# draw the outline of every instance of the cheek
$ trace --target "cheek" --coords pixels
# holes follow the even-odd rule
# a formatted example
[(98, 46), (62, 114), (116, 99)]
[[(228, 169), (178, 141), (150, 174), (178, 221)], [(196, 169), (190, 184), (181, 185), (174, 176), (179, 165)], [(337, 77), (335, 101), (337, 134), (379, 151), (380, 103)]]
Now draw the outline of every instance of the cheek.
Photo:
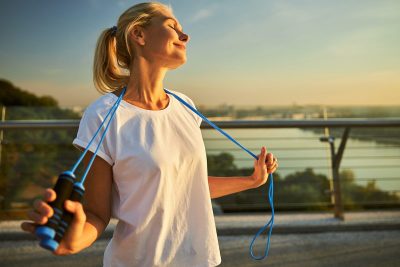
[(157, 54), (163, 54), (170, 49), (168, 49), (168, 44), (167, 42), (163, 40), (157, 39), (152, 42), (150, 48), (151, 51)]
[(157, 50), (162, 50), (169, 49), (169, 47), (173, 46), (174, 35), (170, 32), (172, 31), (165, 30), (161, 30), (156, 32), (152, 35), (153, 37), (150, 42), (154, 48), (157, 48)]

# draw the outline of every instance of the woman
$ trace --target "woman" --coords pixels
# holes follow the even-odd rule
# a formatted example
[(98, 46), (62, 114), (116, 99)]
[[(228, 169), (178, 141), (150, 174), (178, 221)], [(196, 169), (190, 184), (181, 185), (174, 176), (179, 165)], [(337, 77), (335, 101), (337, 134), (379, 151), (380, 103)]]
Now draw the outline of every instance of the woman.
[[(278, 165), (272, 154), (263, 147), (258, 160), (254, 162), (254, 173), (248, 177), (215, 177), (207, 176), (206, 154), (200, 128), (202, 119), (163, 90), (163, 80), (167, 71), (178, 67), (186, 62), (186, 46), (189, 39), (169, 7), (156, 2), (138, 4), (128, 9), (120, 16), (117, 26), (105, 30), (98, 40), (94, 62), (94, 81), (96, 88), (105, 94), (88, 106), (82, 118), (74, 145), (82, 148), (86, 146), (105, 116), (126, 86), (126, 91), (85, 182), (85, 200), (83, 206), (79, 202), (65, 201), (65, 208), (74, 214), (74, 219), (55, 253), (57, 255), (74, 254), (91, 245), (102, 233), (112, 217), (118, 218), (118, 224), (104, 254), (104, 266), (218, 266), (221, 260), (210, 199), (257, 187), (266, 183), (269, 173), (274, 172)], [(36, 201), (28, 216), (34, 222), (24, 222), (21, 226), (23, 230), (33, 233), (37, 225), (45, 224), (54, 211), (47, 203), (57, 198), (53, 189), (46, 189), (43, 201)], [(188, 102), (194, 106), (192, 100), (184, 94), (170, 90)], [(93, 153), (84, 157), (86, 166)], [(99, 136), (90, 150), (94, 151)]]

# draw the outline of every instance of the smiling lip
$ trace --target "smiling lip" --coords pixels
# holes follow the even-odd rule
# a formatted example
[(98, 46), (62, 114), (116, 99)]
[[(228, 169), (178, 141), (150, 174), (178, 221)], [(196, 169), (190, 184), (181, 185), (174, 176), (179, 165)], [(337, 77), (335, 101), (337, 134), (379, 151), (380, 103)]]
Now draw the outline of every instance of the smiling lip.
[(175, 44), (177, 46), (182, 49), (186, 49), (187, 48), (183, 45)]

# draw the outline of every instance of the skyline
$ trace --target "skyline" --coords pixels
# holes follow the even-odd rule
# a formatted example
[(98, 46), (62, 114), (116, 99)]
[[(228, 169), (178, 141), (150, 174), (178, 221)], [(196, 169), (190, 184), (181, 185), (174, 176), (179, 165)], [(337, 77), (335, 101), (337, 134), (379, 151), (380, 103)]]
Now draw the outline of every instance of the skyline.
[[(193, 99), (196, 105), (215, 106), (223, 104), (239, 106), (320, 105), (342, 106), (347, 105), (400, 105), (400, 11), (400, 1), (304, 1), (201, 1), (160, 1), (172, 6), (175, 15), (191, 38), (187, 46), (188, 61), (178, 69), (167, 73), (164, 83), (166, 88), (183, 92)], [(49, 95), (55, 98), (61, 106), (86, 106), (101, 95), (94, 89), (91, 70), (95, 43), (102, 30), (115, 25), (119, 15), (130, 6), (141, 1), (112, 1), (96, 0), (61, 2), (43, 0), (33, 2), (16, 1), (0, 3), (1, 40), (0, 45), (0, 78), (8, 80), (18, 87), (40, 95)]]

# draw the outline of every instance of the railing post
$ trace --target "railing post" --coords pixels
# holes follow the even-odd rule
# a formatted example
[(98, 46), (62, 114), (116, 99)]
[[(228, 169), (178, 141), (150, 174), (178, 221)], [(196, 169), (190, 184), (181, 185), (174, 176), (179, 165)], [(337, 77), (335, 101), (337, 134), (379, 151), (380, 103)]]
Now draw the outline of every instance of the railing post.
[[(3, 136), (3, 129), (0, 129), (0, 168), (1, 170), (2, 162), (2, 152)], [(4, 122), (5, 120), (6, 111), (6, 107), (4, 106), (2, 106), (1, 113), (1, 122)]]
[[(3, 140), (4, 134), (3, 129), (0, 129), (0, 173), (1, 171), (0, 175), (5, 175), (3, 172), (3, 164), (4, 166), (3, 160), (4, 162), (3, 155)], [(6, 106), (2, 106), (1, 111), (1, 122), (3, 122), (5, 121), (6, 111)], [(0, 195), (0, 209), (4, 209), (4, 196)]]
[(334, 217), (344, 221), (344, 215), (341, 191), (340, 178), (339, 172), (341, 160), (342, 159), (346, 143), (350, 132), (350, 128), (346, 127), (342, 137), (340, 145), (337, 153), (335, 153), (334, 136), (324, 137), (320, 137), (320, 141), (324, 142), (328, 142), (330, 146), (331, 158), (332, 173), (333, 183), (333, 187), (334, 209)]
[(343, 204), (342, 206), (341, 191), (339, 173), (339, 167), (336, 163), (335, 145), (334, 142), (335, 138), (332, 136), (328, 136), (330, 137), (320, 138), (320, 140), (324, 142), (328, 142), (330, 146), (331, 158), (331, 165), (333, 184), (333, 191), (330, 193), (333, 195), (334, 213), (334, 217), (344, 221)]
[(339, 166), (332, 166), (333, 185), (334, 205), (334, 217), (341, 220), (344, 220), (343, 203), (342, 204), (341, 191), (340, 179), (339, 170)]

